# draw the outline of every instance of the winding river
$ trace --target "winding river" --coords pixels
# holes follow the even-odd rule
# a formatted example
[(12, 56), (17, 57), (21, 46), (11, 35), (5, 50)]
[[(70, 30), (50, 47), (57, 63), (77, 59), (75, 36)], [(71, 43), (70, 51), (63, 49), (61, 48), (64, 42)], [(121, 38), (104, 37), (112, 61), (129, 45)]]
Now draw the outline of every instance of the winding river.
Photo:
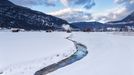
[(83, 58), (88, 54), (87, 47), (84, 45), (80, 43), (78, 43), (78, 42), (73, 40), (68, 37), (65, 39), (69, 39), (68, 40), (73, 42), (75, 46), (76, 50), (77, 51), (73, 53), (75, 54), (73, 54), (69, 57), (58, 62), (50, 65), (34, 73), (36, 74), (33, 75), (46, 75), (59, 69), (69, 65), (77, 61), (82, 59)]

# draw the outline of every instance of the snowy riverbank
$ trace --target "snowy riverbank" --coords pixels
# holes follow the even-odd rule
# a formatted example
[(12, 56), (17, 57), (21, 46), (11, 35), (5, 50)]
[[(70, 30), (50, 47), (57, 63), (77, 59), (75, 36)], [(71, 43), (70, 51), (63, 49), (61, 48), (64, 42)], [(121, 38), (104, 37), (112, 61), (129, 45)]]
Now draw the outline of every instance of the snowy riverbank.
[[(32, 75), (38, 70), (42, 68), (55, 62), (57, 62), (67, 57), (73, 53), (74, 47), (73, 43), (65, 39), (66, 36), (71, 35), (67, 33), (59, 33), (55, 32), (51, 33), (41, 32), (21, 32), (17, 33), (5, 32), (1, 32), (0, 35), (0, 63), (0, 68), (1, 66), (3, 72), (7, 72), (3, 75)], [(133, 73), (134, 67), (134, 45), (134, 38), (133, 36), (121, 35), (110, 33), (104, 33), (96, 32), (94, 33), (73, 33), (72, 39), (73, 37), (73, 39), (86, 45), (89, 53), (87, 56), (78, 62), (75, 63), (51, 73), (48, 75), (84, 75), (82, 74), (89, 75), (134, 75), (134, 71)], [(9, 66), (5, 68), (3, 70), (2, 66)]]

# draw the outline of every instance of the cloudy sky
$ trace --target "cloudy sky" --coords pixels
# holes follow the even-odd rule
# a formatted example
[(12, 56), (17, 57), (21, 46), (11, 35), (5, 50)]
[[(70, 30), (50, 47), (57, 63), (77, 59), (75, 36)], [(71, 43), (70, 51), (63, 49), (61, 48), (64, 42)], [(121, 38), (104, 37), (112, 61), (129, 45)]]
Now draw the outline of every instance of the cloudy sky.
[(125, 17), (132, 12), (133, 12), (134, 8), (133, 9), (134, 5), (134, 0), (9, 0), (15, 3), (16, 4), (31, 8), (31, 9), (39, 11), (52, 15), (59, 17), (66, 20), (70, 22), (87, 21), (95, 21), (106, 22), (110, 21), (119, 20)]

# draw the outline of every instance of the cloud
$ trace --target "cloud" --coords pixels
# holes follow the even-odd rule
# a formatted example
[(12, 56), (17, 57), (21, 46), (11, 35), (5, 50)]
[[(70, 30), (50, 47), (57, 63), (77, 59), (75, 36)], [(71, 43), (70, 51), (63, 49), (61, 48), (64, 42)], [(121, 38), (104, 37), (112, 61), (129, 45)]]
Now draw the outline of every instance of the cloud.
[(134, 2), (134, 0), (114, 0), (114, 2), (119, 4), (126, 3), (133, 4)]
[(9, 0), (11, 1), (18, 5), (27, 6), (40, 5), (53, 6), (57, 5), (54, 3), (58, 0)]
[(69, 22), (74, 22), (85, 21), (89, 21), (93, 18), (92, 17), (90, 13), (86, 13), (82, 10), (80, 9), (76, 9), (67, 8), (54, 12), (48, 14), (50, 14), (58, 17), (66, 20)]
[(110, 10), (105, 11), (105, 12), (93, 14), (94, 20), (104, 22), (112, 21), (124, 19), (123, 18), (127, 16), (125, 15), (128, 15), (127, 9), (122, 7), (118, 7)]
[(133, 6), (134, 8), (134, 0), (114, 0), (115, 3), (119, 5), (117, 7), (106, 11), (101, 13), (95, 14), (93, 14), (94, 20), (104, 22), (113, 21), (120, 20), (124, 18), (128, 15), (132, 13), (134, 10)]
[(95, 5), (95, 4), (94, 0), (60, 0), (61, 2), (62, 3), (67, 7), (75, 8), (80, 7), (84, 8), (89, 9)]
[(19, 5), (26, 6), (39, 5), (53, 6), (56, 6), (57, 3), (60, 3), (65, 6), (68, 7), (72, 8), (76, 7), (80, 7), (84, 8), (89, 9), (95, 5), (95, 4), (94, 0), (9, 0)]
[(129, 11), (133, 11), (134, 9), (134, 0), (114, 0), (114, 2), (123, 6)]
[(127, 9), (122, 13), (130, 13), (134, 11), (134, 0), (115, 0), (115, 4), (116, 3), (122, 6), (122, 8), (123, 8)]
[[(134, 0), (114, 0), (115, 3), (118, 4), (117, 7), (116, 7), (112, 9), (105, 10), (104, 12), (96, 12), (98, 13), (90, 12), (86, 12), (82, 10), (76, 10), (75, 6), (72, 7), (71, 4), (76, 4), (76, 8), (77, 6), (78, 5), (82, 5), (86, 2), (88, 1), (88, 0), (84, 0), (86, 1), (80, 0), (74, 0), (76, 1), (72, 0), (61, 0), (61, 2), (65, 5), (70, 7), (70, 6), (74, 9), (66, 9), (58, 11), (53, 13), (52, 15), (59, 17), (66, 20), (70, 22), (83, 21), (93, 21), (91, 20), (96, 21), (104, 22), (113, 21), (120, 20), (124, 18), (132, 12), (133, 12), (134, 8), (133, 9), (134, 5)], [(93, 3), (95, 2), (90, 2), (92, 0), (89, 0), (89, 2), (90, 3), (89, 6), (85, 9), (91, 8)], [(80, 2), (82, 1), (83, 1), (84, 2)], [(87, 6), (86, 3), (85, 5)], [(83, 7), (85, 8), (85, 6)]]

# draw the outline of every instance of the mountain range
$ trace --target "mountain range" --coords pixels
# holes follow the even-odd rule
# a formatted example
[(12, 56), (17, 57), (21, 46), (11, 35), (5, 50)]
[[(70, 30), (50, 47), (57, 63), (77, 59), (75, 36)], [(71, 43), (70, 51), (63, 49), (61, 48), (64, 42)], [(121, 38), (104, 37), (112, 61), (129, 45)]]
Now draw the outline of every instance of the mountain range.
[(49, 15), (45, 14), (41, 12), (32, 10), (28, 8), (17, 5), (16, 5), (8, 0), (0, 0), (0, 27), (3, 28), (7, 28), (9, 29), (14, 28), (18, 28), (28, 30), (47, 30), (51, 29), (52, 30), (63, 29), (62, 25), (70, 24), (68, 22), (59, 18)]
[(104, 32), (107, 28), (116, 28), (120, 29), (118, 28), (122, 29), (126, 29), (124, 28), (129, 27), (134, 28), (134, 12), (132, 12), (132, 13), (123, 19), (118, 21), (113, 21), (105, 23), (95, 22), (75, 22), (70, 24), (72, 28), (74, 28), (82, 30), (87, 30), (88, 29), (97, 31), (101, 31), (103, 28)]

